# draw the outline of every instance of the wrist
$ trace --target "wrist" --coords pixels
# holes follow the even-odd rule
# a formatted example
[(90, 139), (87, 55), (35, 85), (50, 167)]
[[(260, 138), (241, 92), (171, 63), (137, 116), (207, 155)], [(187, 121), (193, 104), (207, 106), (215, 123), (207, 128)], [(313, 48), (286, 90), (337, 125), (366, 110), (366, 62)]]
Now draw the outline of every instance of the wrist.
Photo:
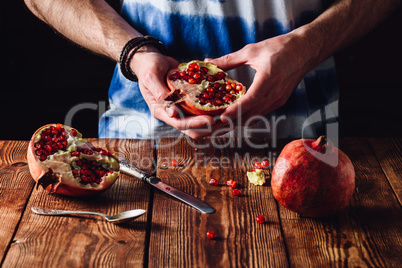
[(310, 25), (304, 25), (296, 29), (291, 32), (302, 53), (299, 54), (303, 56), (305, 67), (307, 72), (312, 70), (320, 64), (324, 60), (330, 55), (326, 51), (324, 45), (323, 47), (324, 41), (324, 36), (317, 31), (317, 29), (313, 29)]
[(167, 50), (161, 41), (151, 36), (146, 36), (142, 37), (138, 37), (134, 38), (127, 42), (123, 49), (121, 53), (120, 60), (120, 69), (123, 75), (128, 79), (137, 83), (138, 79), (134, 72), (135, 66), (138, 66), (133, 60), (134, 55), (138, 53), (139, 54), (153, 52), (159, 52), (163, 54), (167, 54)]

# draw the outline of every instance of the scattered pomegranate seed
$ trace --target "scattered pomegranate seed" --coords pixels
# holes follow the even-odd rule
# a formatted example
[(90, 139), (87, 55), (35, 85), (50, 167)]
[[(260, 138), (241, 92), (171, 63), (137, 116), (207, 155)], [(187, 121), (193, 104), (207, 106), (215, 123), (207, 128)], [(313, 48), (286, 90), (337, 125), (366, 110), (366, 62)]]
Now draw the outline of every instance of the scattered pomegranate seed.
[(237, 196), (241, 196), (241, 194), (240, 190), (236, 189), (233, 189), (232, 192), (233, 195)]
[(256, 169), (261, 169), (262, 167), (260, 162), (256, 162), (255, 161), (254, 166)]
[(257, 223), (261, 224), (265, 222), (265, 216), (263, 215), (258, 215), (256, 218)]
[(208, 230), (210, 231), (207, 231), (207, 236), (209, 239), (213, 239), (217, 236), (215, 234), (212, 230)]
[(267, 168), (269, 165), (269, 161), (267, 160), (263, 160), (261, 163), (261, 167), (263, 168)]
[(237, 188), (238, 184), (236, 181), (233, 181), (231, 185), (229, 186), (233, 189)]
[(210, 178), (209, 184), (215, 186), (217, 186), (219, 184), (218, 180), (212, 178), (211, 180)]
[(225, 183), (229, 186), (231, 186), (233, 182), (233, 180), (231, 179), (229, 180)]
[(178, 166), (178, 164), (177, 160), (173, 159), (171, 161), (171, 165), (174, 167)]

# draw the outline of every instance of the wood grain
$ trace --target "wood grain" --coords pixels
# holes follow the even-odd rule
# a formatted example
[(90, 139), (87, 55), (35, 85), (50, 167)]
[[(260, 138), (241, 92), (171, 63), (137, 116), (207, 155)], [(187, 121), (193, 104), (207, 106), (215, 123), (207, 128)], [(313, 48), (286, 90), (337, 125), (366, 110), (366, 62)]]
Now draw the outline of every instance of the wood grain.
[[(230, 267), (234, 266), (245, 267), (284, 267), (288, 265), (278, 217), (277, 208), (268, 183), (264, 186), (249, 185), (245, 172), (253, 169), (252, 162), (266, 157), (264, 148), (259, 150), (252, 150), (242, 141), (231, 141), (226, 139), (206, 140), (198, 142), (182, 139), (175, 144), (175, 139), (161, 139), (159, 142), (157, 175), (165, 182), (173, 186), (197, 197), (211, 205), (217, 211), (213, 214), (202, 214), (189, 206), (170, 197), (160, 192), (155, 192), (150, 244), (149, 263), (150, 267)], [(237, 181), (244, 196), (238, 197), (232, 195), (232, 189), (225, 184), (230, 179)], [(267, 216), (266, 224), (258, 224), (254, 218), (260, 214)], [(209, 240), (206, 235), (207, 230), (213, 230), (218, 237), (213, 240)], [(219, 179), (219, 186), (212, 186), (207, 183), (212, 178)], [(170, 162), (173, 158), (179, 162), (179, 167), (172, 167)]]
[(0, 250), (0, 260), (3, 260), (8, 251), (9, 244), (19, 242), (12, 239), (20, 221), (21, 215), (25, 209), (26, 205), (35, 183), (29, 174), (26, 156), (28, 142), (18, 141), (0, 141), (0, 209)]
[(402, 206), (402, 146), (402, 138), (372, 138), (368, 139), (369, 143), (373, 150), (379, 162), (381, 167), (391, 186), (398, 200), (400, 205)]
[[(96, 211), (111, 215), (125, 210), (141, 208), (147, 210), (150, 198), (149, 186), (138, 180), (127, 176), (123, 174), (109, 190), (97, 196), (85, 198), (75, 198), (56, 195), (50, 195), (41, 188), (33, 192), (14, 239), (16, 242), (12, 244), (4, 262), (5, 267), (103, 267), (143, 266), (146, 253), (146, 247), (147, 215), (125, 225), (115, 225), (107, 222), (97, 217), (58, 217), (44, 216), (33, 214), (30, 210), (32, 206), (48, 207), (59, 209)], [(152, 141), (124, 140), (101, 140), (97, 145), (108, 148), (111, 152), (117, 152), (130, 160), (143, 157), (151, 160), (148, 172), (153, 169), (154, 147)]]

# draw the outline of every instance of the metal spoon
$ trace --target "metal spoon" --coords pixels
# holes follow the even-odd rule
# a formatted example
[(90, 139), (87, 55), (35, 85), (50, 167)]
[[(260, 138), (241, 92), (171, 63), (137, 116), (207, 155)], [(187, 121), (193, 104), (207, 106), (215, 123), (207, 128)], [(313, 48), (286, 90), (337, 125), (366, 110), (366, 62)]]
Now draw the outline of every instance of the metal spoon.
[(78, 214), (91, 215), (95, 215), (103, 217), (109, 222), (111, 222), (117, 224), (124, 223), (135, 219), (142, 215), (146, 212), (146, 210), (140, 209), (131, 210), (122, 212), (111, 216), (102, 213), (87, 211), (75, 211), (48, 209), (50, 208), (31, 207), (32, 211), (38, 214), (43, 215), (54, 216), (67, 215)]

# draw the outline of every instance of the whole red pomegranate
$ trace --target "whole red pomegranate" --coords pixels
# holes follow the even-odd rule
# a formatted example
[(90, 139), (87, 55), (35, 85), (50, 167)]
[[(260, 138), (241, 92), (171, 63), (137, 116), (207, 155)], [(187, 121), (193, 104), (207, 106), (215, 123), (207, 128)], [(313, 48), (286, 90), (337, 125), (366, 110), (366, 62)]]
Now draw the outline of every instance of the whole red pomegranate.
[(315, 140), (313, 139), (301, 139), (292, 141), (284, 147), (278, 158), (272, 171), (271, 184), (274, 198), (282, 205), (286, 208), (307, 217), (325, 217), (334, 214), (348, 205), (355, 189), (355, 173), (353, 165), (347, 155), (327, 141), (324, 135)]
[(167, 75), (167, 85), (171, 91), (169, 95), (165, 100), (173, 102), (171, 104), (178, 104), (184, 112), (194, 115), (214, 115), (222, 113), (227, 107), (234, 103), (244, 95), (247, 88), (240, 83), (232, 79), (228, 78), (226, 73), (214, 64), (195, 60), (187, 63), (182, 63), (177, 67), (170, 70)]
[(116, 157), (109, 152), (103, 149), (95, 147), (92, 143), (86, 141), (76, 129), (60, 124), (49, 124), (38, 129), (33, 135), (30, 141), (27, 154), (28, 163), (30, 172), (34, 180), (45, 189), (51, 193), (56, 193), (71, 196), (86, 196), (102, 192), (109, 188), (117, 180), (119, 173), (119, 163)]

